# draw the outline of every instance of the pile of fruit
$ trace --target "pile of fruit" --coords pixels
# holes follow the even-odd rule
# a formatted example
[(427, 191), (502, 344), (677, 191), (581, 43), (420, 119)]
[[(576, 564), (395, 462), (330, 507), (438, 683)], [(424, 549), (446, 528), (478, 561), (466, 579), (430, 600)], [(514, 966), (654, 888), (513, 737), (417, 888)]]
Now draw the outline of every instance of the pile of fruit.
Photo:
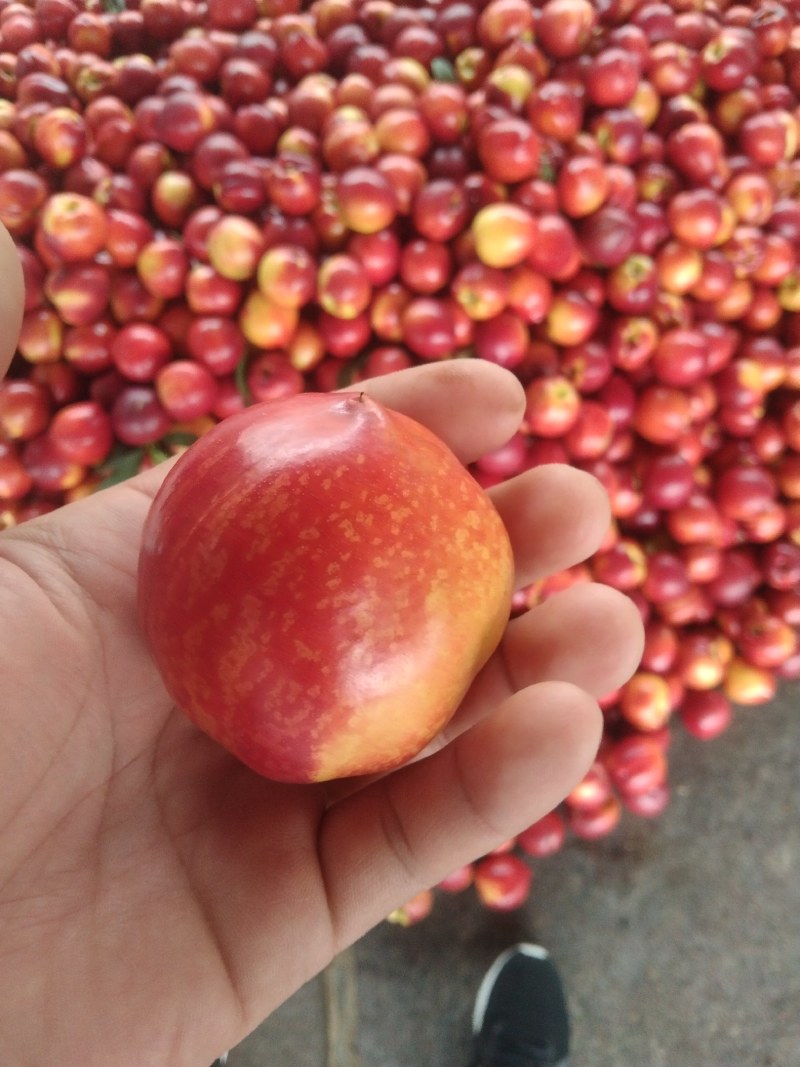
[[(628, 593), (640, 607), (648, 633), (641, 668), (630, 682), (603, 702), (608, 725), (596, 764), (562, 806), (503, 849), (447, 880), (445, 890), (474, 885), (486, 907), (515, 907), (530, 889), (531, 859), (558, 850), (568, 833), (589, 840), (612, 831), (624, 809), (651, 817), (668, 803), (667, 752), (673, 723), (702, 739), (728, 726), (732, 707), (769, 701), (780, 679), (800, 677), (800, 105), (800, 5), (797, 0), (544, 0), (446, 0), (417, 7), (387, 0), (0, 0), (0, 217), (18, 244), (28, 291), (19, 351), (0, 391), (0, 527), (22, 522), (159, 461), (250, 402), (338, 386), (425, 361), (470, 357), (510, 367), (527, 389), (526, 420), (514, 440), (476, 465), (475, 476), (487, 487), (542, 462), (569, 462), (595, 474), (608, 489), (615, 519), (605, 545), (588, 563), (518, 593), (520, 611), (572, 583), (596, 578)], [(430, 907), (430, 897), (403, 913), (406, 920)]]

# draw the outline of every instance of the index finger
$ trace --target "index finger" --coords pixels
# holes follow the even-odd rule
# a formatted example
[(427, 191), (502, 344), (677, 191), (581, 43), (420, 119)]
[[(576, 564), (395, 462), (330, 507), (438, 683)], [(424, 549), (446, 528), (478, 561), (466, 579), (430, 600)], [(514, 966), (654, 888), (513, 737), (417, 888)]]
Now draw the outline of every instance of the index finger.
[(416, 367), (368, 380), (349, 388), (365, 392), (386, 406), (409, 416), (423, 424), (443, 440), (463, 463), (468, 463), (506, 443), (519, 428), (524, 413), (525, 399), (522, 385), (510, 371), (480, 359), (456, 359)]
[[(498, 446), (513, 434), (521, 421), (524, 396), (517, 380), (511, 373), (479, 360), (462, 360), (413, 368), (367, 381), (360, 388), (391, 408), (402, 412), (422, 423), (443, 439), (464, 463)], [(85, 530), (96, 531), (104, 562), (120, 573), (135, 574), (142, 525), (151, 501), (177, 457), (125, 482), (63, 507), (44, 519), (25, 525), (25, 537), (41, 535), (46, 531), (63, 547), (72, 547), (83, 557), (97, 561), (100, 556), (86, 551)]]

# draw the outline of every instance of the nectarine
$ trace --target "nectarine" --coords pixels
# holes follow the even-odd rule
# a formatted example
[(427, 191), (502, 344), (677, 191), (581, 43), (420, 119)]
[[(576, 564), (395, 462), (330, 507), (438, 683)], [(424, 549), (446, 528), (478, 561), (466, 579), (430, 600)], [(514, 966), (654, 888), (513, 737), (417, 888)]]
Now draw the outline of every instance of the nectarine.
[(388, 770), (414, 757), (450, 719), (475, 675), (497, 646), (509, 615), (513, 569), (511, 549), (503, 523), (491, 502), (447, 446), (428, 429), (362, 394), (305, 394), (255, 405), (215, 426), (184, 453), (158, 491), (145, 524), (139, 570), (139, 614), (144, 633), (170, 696), (195, 724), (260, 774), (276, 780), (302, 783)]

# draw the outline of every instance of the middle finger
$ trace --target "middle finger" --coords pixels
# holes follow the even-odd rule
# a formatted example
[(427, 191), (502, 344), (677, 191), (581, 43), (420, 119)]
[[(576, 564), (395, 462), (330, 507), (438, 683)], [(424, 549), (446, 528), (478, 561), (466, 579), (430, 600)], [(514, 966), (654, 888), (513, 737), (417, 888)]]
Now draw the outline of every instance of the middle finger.
[(515, 556), (517, 588), (556, 573), (584, 560), (597, 550), (606, 534), (611, 520), (608, 498), (600, 483), (587, 473), (563, 464), (551, 464), (534, 468), (493, 488), (489, 494), (506, 526)]

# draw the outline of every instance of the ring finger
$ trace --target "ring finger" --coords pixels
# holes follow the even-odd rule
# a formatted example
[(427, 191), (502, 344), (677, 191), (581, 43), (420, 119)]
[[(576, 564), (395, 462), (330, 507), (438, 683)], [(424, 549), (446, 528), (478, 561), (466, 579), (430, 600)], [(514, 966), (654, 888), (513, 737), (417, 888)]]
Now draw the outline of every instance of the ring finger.
[(569, 682), (598, 699), (623, 684), (635, 670), (641, 657), (643, 634), (640, 615), (633, 601), (622, 593), (599, 583), (586, 583), (574, 586), (552, 597), (510, 623), (500, 647), (478, 675), (455, 716), (426, 751), (426, 755), (444, 746), (484, 717), (513, 693), (534, 684), (549, 681)]

